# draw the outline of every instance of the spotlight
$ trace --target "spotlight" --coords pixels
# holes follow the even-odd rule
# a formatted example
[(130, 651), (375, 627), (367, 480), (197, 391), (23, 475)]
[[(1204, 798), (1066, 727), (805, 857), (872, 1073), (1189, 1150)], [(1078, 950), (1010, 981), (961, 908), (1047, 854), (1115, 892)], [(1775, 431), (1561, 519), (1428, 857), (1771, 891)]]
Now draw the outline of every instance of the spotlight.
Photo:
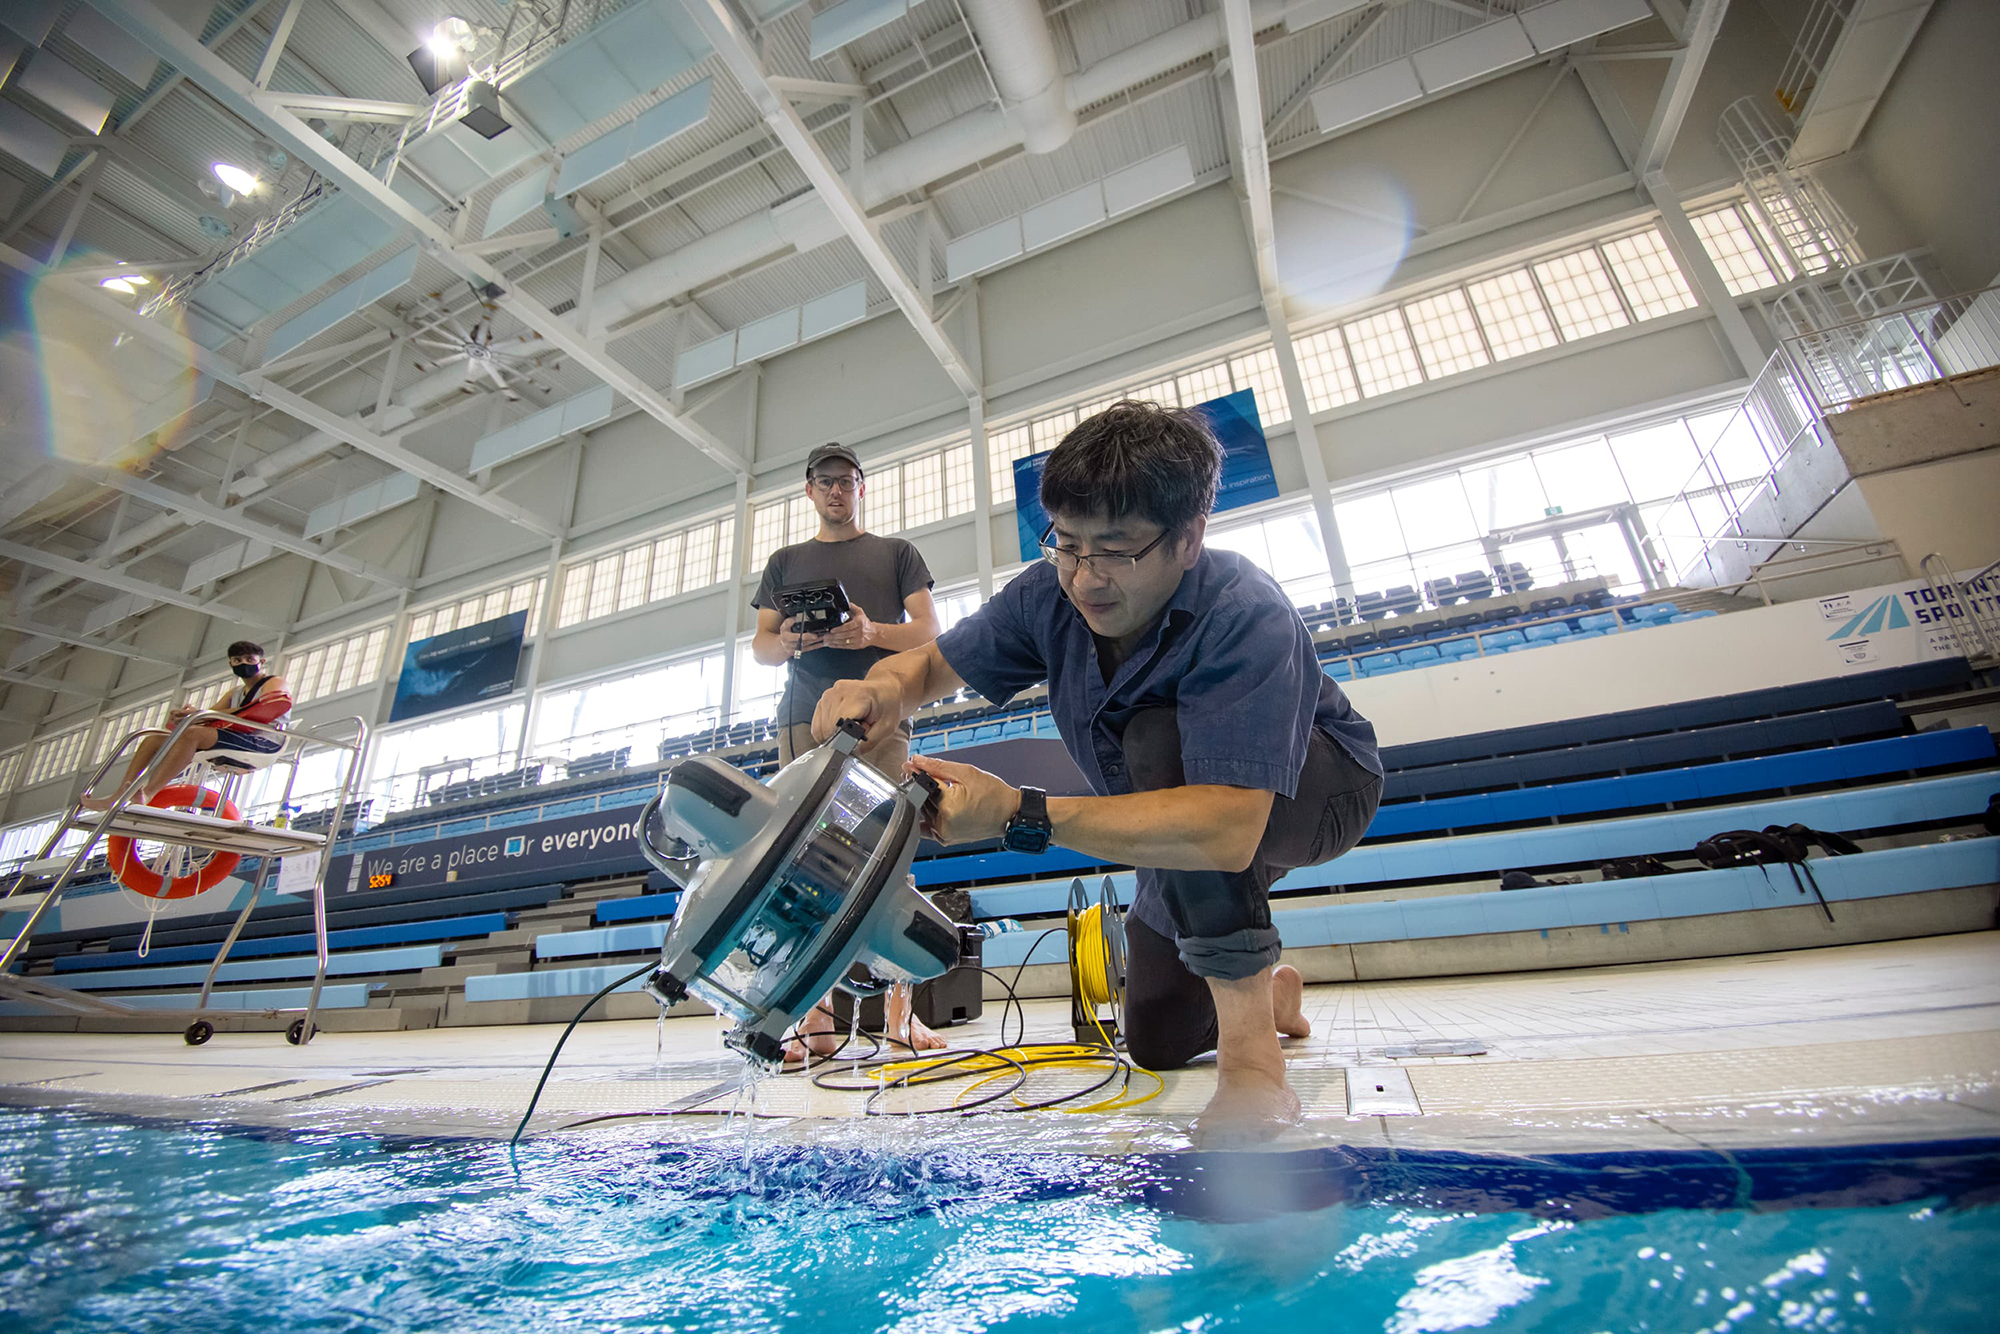
[(458, 16), (449, 16), (437, 24), (425, 43), (440, 59), (463, 60), (467, 57), (477, 41), (476, 31), (468, 21)]
[(131, 273), (111, 277), (101, 280), (100, 287), (125, 295), (134, 295), (140, 287), (151, 285), (151, 280), (143, 274)]
[(233, 164), (219, 161), (212, 164), (211, 169), (214, 175), (224, 186), (237, 195), (251, 195), (259, 188), (260, 180), (256, 174)]
[(429, 96), (467, 71), (471, 53), (479, 39), (479, 31), (463, 18), (451, 16), (438, 23), (421, 45), (405, 57)]

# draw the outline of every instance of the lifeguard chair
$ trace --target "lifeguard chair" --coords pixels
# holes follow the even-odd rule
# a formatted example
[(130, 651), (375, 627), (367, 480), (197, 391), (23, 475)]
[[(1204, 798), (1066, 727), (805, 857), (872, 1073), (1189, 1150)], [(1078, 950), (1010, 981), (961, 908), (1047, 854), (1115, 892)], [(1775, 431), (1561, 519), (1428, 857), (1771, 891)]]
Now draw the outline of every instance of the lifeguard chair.
[[(328, 962), (324, 883), (333, 842), (339, 833), (365, 758), (368, 728), (358, 716), (314, 727), (283, 729), (204, 709), (167, 728), (139, 729), (125, 736), (86, 781), (80, 799), (55, 823), (38, 856), (21, 867), (0, 904), (0, 912), (28, 911), (28, 919), (14, 938), (0, 942), (0, 995), (60, 1012), (111, 1017), (160, 1016), (161, 1010), (138, 1008), (9, 970), (95, 851), (102, 845), (110, 872), (125, 889), (147, 901), (149, 919), (141, 940), (141, 954), (150, 940), (154, 917), (167, 902), (196, 897), (228, 881), (245, 856), (258, 859), (250, 892), (207, 972), (183, 1036), (193, 1046), (211, 1038), (216, 1015), (280, 1018), (291, 1010), (210, 1009), (210, 998), (216, 979), (282, 857), (316, 857), (309, 888), (313, 906), (316, 970), (306, 1004), (287, 1030), (287, 1040), (297, 1046), (311, 1040)], [(329, 822), (323, 832), (246, 818), (236, 800), (246, 778), (277, 765), (289, 766), (278, 810), (289, 808), (301, 758), (325, 749), (348, 753)], [(218, 722), (276, 737), (284, 743), (274, 752), (198, 751), (191, 765), (147, 803), (137, 797), (156, 766), (189, 727)], [(150, 766), (120, 787), (104, 812), (86, 809), (81, 802), (148, 736), (165, 737)], [(65, 838), (80, 830), (86, 837), (68, 854), (57, 853)], [(31, 881), (53, 874), (46, 889), (28, 890)]]

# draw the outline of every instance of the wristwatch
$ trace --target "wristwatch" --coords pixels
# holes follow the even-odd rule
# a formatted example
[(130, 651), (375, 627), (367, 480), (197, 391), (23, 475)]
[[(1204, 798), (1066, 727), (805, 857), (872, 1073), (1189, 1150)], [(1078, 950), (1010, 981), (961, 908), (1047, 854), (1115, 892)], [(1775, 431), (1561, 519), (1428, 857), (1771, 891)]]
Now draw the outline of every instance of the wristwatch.
[(1045, 790), (1025, 785), (1020, 789), (1021, 799), (1018, 812), (1006, 823), (1001, 844), (1006, 850), (1034, 854), (1044, 853), (1051, 843), (1052, 824), (1048, 816)]

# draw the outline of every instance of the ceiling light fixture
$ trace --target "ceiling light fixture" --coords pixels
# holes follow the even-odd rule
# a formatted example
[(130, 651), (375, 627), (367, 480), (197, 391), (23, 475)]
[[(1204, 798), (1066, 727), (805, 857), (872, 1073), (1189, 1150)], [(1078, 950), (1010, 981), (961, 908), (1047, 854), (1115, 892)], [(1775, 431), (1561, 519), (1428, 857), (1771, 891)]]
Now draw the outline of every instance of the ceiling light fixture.
[(468, 72), (471, 54), (480, 41), (482, 31), (460, 16), (449, 16), (438, 23), (424, 39), (423, 44), (405, 57), (429, 95), (434, 95), (443, 87)]
[(139, 287), (151, 285), (151, 280), (143, 274), (132, 273), (105, 278), (100, 283), (101, 287), (126, 295), (134, 295)]
[(252, 172), (230, 163), (218, 161), (211, 164), (211, 169), (216, 178), (231, 191), (238, 195), (254, 194), (261, 184), (258, 176)]

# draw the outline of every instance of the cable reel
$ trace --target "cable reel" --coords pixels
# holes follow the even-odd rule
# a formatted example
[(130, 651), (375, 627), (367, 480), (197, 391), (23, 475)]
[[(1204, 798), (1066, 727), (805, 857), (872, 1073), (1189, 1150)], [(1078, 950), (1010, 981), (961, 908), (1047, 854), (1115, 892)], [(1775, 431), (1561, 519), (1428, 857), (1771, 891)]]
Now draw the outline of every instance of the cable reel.
[[(1091, 903), (1082, 878), (1072, 880), (1067, 915), (1073, 1032), (1076, 1042), (1116, 1049), (1124, 1043), (1127, 970), (1123, 913), (1116, 899), (1113, 878), (1107, 875), (1101, 881), (1096, 903)], [(1100, 1013), (1109, 1007), (1108, 1018)]]

